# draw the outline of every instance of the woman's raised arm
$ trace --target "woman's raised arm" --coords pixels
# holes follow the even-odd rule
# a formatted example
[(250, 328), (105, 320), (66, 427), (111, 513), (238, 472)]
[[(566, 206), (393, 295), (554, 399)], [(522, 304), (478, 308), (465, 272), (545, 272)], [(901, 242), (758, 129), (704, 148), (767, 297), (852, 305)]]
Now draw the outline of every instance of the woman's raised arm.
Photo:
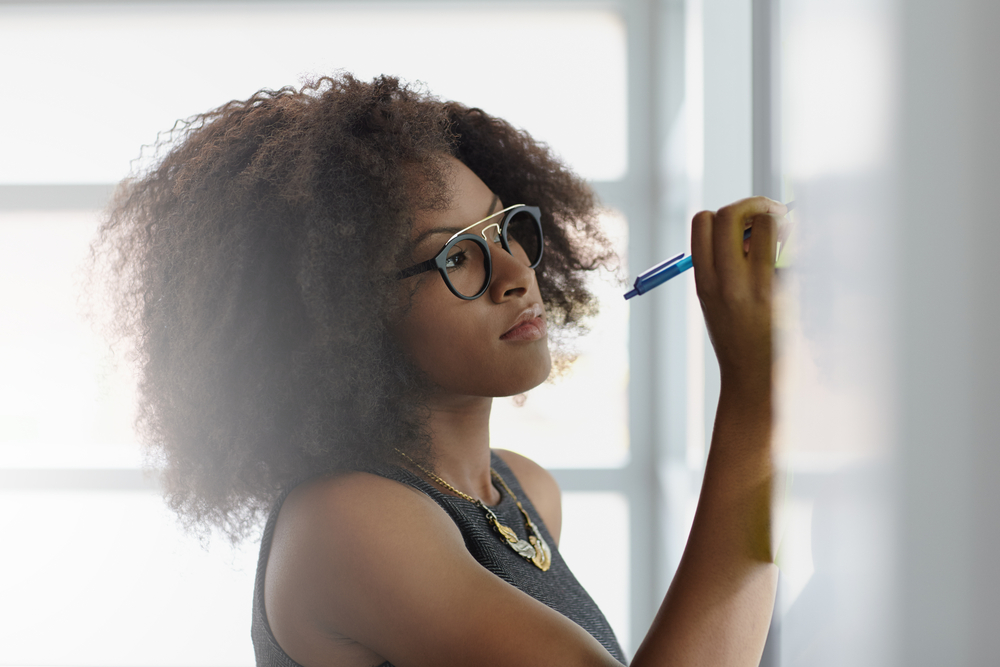
[[(700, 498), (688, 542), (674, 579), (651, 628), (634, 659), (634, 667), (651, 665), (718, 666), (758, 665), (772, 614), (778, 572), (771, 553), (772, 411), (772, 288), (778, 220), (786, 211), (782, 204), (760, 197), (740, 201), (714, 212), (697, 213), (692, 224), (692, 250), (697, 290), (721, 372), (720, 398)], [(746, 253), (742, 232), (752, 223), (753, 233)]]

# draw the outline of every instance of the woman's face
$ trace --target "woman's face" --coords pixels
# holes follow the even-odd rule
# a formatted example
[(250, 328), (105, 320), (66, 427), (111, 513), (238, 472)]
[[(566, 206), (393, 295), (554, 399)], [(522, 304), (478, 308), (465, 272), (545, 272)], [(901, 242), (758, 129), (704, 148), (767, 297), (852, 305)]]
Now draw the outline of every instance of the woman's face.
[[(392, 329), (406, 352), (441, 392), (471, 396), (506, 396), (518, 394), (538, 385), (548, 376), (551, 366), (546, 334), (544, 309), (534, 270), (507, 252), (498, 244), (491, 243), (492, 280), (485, 294), (472, 301), (460, 299), (450, 291), (436, 269), (403, 280), (413, 292), (409, 307)], [(414, 217), (412, 261), (417, 263), (434, 257), (454, 233), (511, 204), (532, 202), (500, 202), (483, 182), (459, 160), (450, 159), (451, 202), (447, 209), (419, 211)], [(500, 221), (499, 216), (469, 231), (479, 233), (481, 228)]]

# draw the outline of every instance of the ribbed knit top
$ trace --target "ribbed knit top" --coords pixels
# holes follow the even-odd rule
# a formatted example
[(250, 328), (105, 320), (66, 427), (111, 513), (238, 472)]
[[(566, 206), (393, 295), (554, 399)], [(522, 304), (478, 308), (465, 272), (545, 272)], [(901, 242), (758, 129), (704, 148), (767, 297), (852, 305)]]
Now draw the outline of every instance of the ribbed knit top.
[[(615, 658), (624, 664), (625, 657), (610, 626), (596, 604), (576, 579), (559, 553), (547, 528), (513, 474), (500, 457), (494, 453), (491, 458), (493, 468), (502, 476), (552, 549), (551, 568), (545, 572), (515, 553), (492, 528), (480, 508), (467, 500), (444, 493), (431, 483), (403, 468), (392, 466), (369, 471), (418, 489), (436, 501), (448, 514), (460, 529), (470, 554), (485, 568), (500, 578), (575, 622), (597, 639)], [(274, 528), (284, 494), (271, 511), (262, 538), (255, 585), (251, 633), (258, 667), (302, 667), (284, 652), (272, 634), (264, 610), (264, 579)], [(523, 539), (528, 538), (524, 521), (515, 501), (500, 487), (501, 502), (491, 508), (503, 524), (510, 527)], [(393, 667), (388, 661), (378, 667)]]

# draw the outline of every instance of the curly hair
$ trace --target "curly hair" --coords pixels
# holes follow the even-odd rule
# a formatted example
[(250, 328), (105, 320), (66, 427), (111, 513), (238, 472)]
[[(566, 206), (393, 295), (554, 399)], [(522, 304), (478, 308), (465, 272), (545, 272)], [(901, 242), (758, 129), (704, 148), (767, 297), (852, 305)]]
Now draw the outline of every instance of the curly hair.
[(108, 274), (115, 300), (114, 334), (130, 342), (139, 372), (138, 430), (163, 478), (168, 503), (190, 527), (221, 527), (234, 541), (246, 535), (284, 487), (319, 473), (369, 468), (393, 459), (395, 447), (424, 463), (430, 460), (420, 377), (387, 331), (400, 308), (400, 287), (393, 274), (407, 252), (414, 211), (448, 205), (446, 157), (458, 158), (504, 200), (540, 206), (547, 248), (537, 274), (551, 329), (572, 332), (595, 307), (582, 273), (604, 264), (612, 256), (596, 224), (597, 204), (591, 189), (525, 133), (481, 110), (439, 100), (385, 75), (366, 83), (344, 73), (294, 89), (266, 90), (178, 123), (158, 148), (158, 163), (120, 184), (93, 246), (95, 266)]

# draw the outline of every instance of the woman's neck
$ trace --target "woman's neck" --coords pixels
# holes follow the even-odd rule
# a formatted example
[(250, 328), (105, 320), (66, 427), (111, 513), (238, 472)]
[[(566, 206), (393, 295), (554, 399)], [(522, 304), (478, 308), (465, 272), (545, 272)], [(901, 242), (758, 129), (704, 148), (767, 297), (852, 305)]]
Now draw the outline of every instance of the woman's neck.
[(492, 505), (499, 501), (499, 492), (493, 487), (490, 472), (490, 452), (489, 421), (492, 404), (492, 397), (435, 397), (429, 404), (430, 413), (427, 424), (431, 435), (435, 469), (436, 474), (462, 492)]

